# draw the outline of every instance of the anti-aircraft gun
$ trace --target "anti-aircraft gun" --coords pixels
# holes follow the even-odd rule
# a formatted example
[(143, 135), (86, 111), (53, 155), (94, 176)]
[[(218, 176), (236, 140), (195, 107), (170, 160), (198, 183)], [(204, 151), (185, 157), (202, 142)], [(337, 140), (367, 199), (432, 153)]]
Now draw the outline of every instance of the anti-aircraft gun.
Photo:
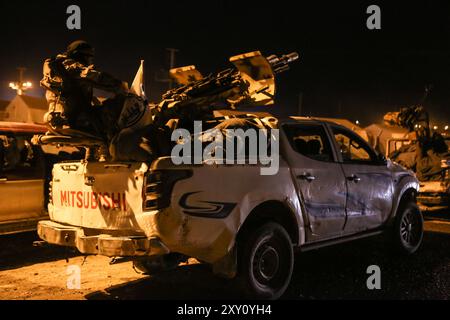
[(171, 118), (191, 118), (197, 116), (206, 116), (216, 109), (237, 108), (241, 106), (260, 105), (269, 105), (274, 102), (275, 90), (275, 75), (289, 69), (289, 64), (298, 59), (299, 55), (295, 52), (280, 56), (272, 55), (265, 57), (258, 51), (252, 52), (231, 57), (230, 62), (234, 64), (234, 68), (230, 68), (220, 72), (203, 77), (193, 65), (169, 70), (170, 74), (181, 86), (177, 88), (170, 90), (163, 95), (161, 101), (154, 109), (154, 123), (161, 125)]

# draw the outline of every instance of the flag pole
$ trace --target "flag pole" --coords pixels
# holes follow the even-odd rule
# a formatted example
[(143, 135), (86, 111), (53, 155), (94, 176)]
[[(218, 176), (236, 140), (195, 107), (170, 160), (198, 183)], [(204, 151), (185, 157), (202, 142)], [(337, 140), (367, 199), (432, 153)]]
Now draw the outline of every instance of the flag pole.
[(145, 84), (145, 78), (144, 65), (144, 61), (145, 60), (141, 59), (142, 76), (142, 89), (145, 95), (146, 95)]

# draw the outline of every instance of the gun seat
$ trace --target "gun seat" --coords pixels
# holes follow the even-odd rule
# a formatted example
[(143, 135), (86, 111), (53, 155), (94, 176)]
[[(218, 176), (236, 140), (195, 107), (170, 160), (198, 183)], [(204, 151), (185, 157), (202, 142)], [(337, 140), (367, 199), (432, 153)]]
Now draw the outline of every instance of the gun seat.
[(33, 136), (32, 141), (33, 144), (42, 145), (54, 145), (61, 146), (82, 147), (86, 149), (85, 160), (96, 159), (100, 161), (105, 161), (109, 157), (107, 142), (102, 138), (82, 131), (71, 129), (63, 129), (56, 131), (49, 131), (44, 135), (37, 135)]
[(32, 143), (41, 145), (54, 144), (67, 146), (84, 147), (106, 146), (106, 142), (103, 138), (93, 135), (89, 133), (77, 130), (71, 129), (63, 129), (56, 131), (49, 131), (44, 135), (35, 135), (32, 140)]

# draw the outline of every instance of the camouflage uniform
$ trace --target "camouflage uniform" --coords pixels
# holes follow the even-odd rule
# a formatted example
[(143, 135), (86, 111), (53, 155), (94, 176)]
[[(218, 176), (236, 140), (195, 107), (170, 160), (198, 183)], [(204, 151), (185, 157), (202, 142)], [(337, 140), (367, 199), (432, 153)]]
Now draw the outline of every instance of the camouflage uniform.
[[(61, 54), (53, 58), (47, 59), (44, 64), (43, 71), (44, 76), (40, 85), (46, 89), (46, 98), (49, 105), (49, 110), (44, 117), (44, 122), (48, 123), (54, 130), (69, 128), (88, 132), (98, 134), (108, 131), (103, 125), (107, 126), (112, 123), (105, 119), (104, 111), (99, 101), (94, 104), (93, 89), (96, 88), (115, 93), (123, 93), (123, 87), (122, 81), (118, 80), (107, 74), (95, 70), (93, 65), (86, 65), (69, 57), (65, 54)], [(107, 110), (112, 112), (117, 120), (121, 107), (120, 103), (109, 103), (108, 107), (115, 110)]]

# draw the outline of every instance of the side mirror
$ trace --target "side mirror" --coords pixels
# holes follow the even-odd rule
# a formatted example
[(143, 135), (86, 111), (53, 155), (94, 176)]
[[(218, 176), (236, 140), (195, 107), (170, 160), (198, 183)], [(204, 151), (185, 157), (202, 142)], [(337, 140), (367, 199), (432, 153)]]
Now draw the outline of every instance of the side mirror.
[(385, 165), (387, 164), (387, 160), (385, 156), (383, 154), (379, 153), (378, 156), (378, 162), (379, 160), (380, 164)]

